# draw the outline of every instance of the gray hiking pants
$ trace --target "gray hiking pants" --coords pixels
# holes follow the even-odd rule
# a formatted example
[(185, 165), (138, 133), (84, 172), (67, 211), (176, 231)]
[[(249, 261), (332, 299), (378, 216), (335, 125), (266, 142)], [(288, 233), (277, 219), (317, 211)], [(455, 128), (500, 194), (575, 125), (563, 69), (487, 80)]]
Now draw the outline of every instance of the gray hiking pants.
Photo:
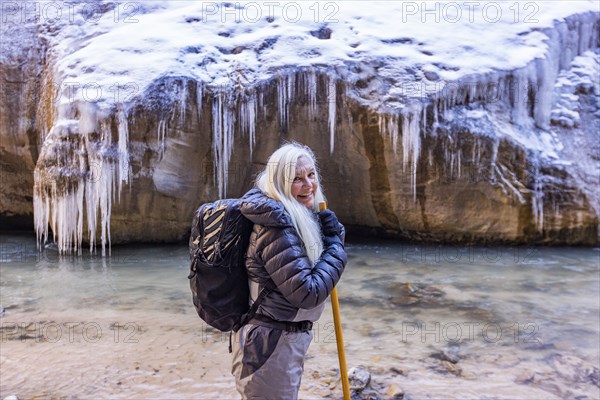
[(313, 336), (311, 331), (303, 332), (289, 332), (273, 328), (251, 324), (247, 324), (234, 334), (232, 346), (233, 352), (232, 373), (236, 380), (236, 388), (244, 400), (297, 400), (304, 367), (304, 359)]

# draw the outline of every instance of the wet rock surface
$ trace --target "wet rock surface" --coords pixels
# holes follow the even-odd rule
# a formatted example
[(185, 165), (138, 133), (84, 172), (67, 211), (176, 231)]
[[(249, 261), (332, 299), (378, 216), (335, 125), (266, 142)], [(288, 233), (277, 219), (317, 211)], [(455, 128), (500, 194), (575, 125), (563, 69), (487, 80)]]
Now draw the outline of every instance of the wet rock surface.
[[(423, 385), (427, 385), (427, 370), (439, 376), (458, 382), (461, 387), (468, 387), (469, 382), (482, 379), (490, 370), (495, 374), (511, 374), (516, 371), (514, 382), (519, 385), (531, 386), (546, 394), (548, 398), (567, 398), (592, 399), (589, 394), (598, 393), (598, 368), (578, 357), (555, 354), (548, 357), (548, 367), (538, 371), (523, 368), (523, 360), (509, 356), (492, 359), (486, 359), (477, 354), (473, 360), (469, 357), (465, 358), (466, 368), (461, 367), (462, 362), (459, 356), (450, 349), (436, 351), (429, 356), (430, 361), (425, 363), (426, 370), (415, 369), (411, 375), (398, 368), (384, 369), (372, 364), (353, 367), (349, 370), (349, 377), (352, 400), (412, 399), (412, 395), (403, 388), (402, 379), (425, 379)], [(338, 369), (323, 373), (312, 371), (311, 378), (319, 383), (320, 390), (315, 387), (307, 392), (326, 398), (334, 399), (341, 397), (341, 386)], [(474, 371), (481, 370), (482, 377)]]
[(458, 354), (456, 354), (456, 351), (451, 352), (449, 351), (445, 351), (441, 351), (435, 352), (430, 355), (430, 357), (443, 361), (449, 362), (455, 364), (459, 362), (460, 358)]
[(459, 315), (463, 318), (470, 321), (492, 321), (501, 322), (503, 318), (498, 315), (491, 309), (485, 306), (481, 299), (477, 299), (466, 297), (461, 292), (459, 288), (449, 285), (444, 286), (438, 285), (433, 285), (417, 282), (407, 282), (402, 284), (384, 285), (385, 291), (393, 296), (387, 298), (391, 305), (409, 309), (432, 308), (438, 308), (447, 309), (455, 315)]
[(417, 305), (434, 304), (438, 304), (444, 301), (443, 299), (445, 292), (435, 286), (408, 282), (400, 286), (396, 286), (393, 290), (398, 293), (394, 297), (390, 298), (391, 303), (400, 306)]
[(599, 386), (599, 377), (600, 371), (598, 367), (590, 364), (578, 357), (560, 354), (555, 354), (550, 356), (548, 361), (550, 365), (559, 376), (565, 380), (571, 382), (584, 383), (588, 383)]
[(530, 385), (560, 396), (562, 398), (577, 398), (586, 399), (590, 398), (589, 393), (594, 391), (589, 389), (594, 387), (597, 393), (600, 388), (598, 381), (599, 374), (600, 374), (598, 366), (591, 364), (577, 356), (554, 353), (546, 358), (548, 368), (545, 368), (538, 371), (527, 370), (523, 372), (515, 378), (515, 382), (524, 385)]
[(404, 399), (404, 392), (400, 386), (394, 383), (389, 384), (380, 379), (376, 380), (372, 380), (373, 373), (380, 377), (384, 375), (384, 371), (381, 368), (375, 367), (368, 368), (364, 367), (352, 367), (349, 372), (349, 380), (352, 400), (362, 400), (367, 399), (371, 400), (388, 399)]
[(361, 367), (352, 367), (348, 372), (348, 376), (350, 388), (353, 391), (359, 393), (363, 391), (371, 381), (371, 376), (370, 372), (366, 369)]

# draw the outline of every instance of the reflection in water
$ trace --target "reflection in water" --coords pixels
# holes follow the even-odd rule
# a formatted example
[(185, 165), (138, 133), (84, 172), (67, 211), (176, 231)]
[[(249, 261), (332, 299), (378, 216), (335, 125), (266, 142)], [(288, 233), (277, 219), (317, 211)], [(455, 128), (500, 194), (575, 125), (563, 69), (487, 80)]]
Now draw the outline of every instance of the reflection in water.
[[(364, 392), (390, 393), (399, 388), (412, 398), (598, 398), (599, 394), (600, 281), (598, 248), (490, 248), (410, 245), (382, 242), (375, 244), (348, 244), (349, 264), (339, 288), (349, 368), (360, 366), (371, 371), (371, 384)], [(39, 253), (32, 237), (0, 235), (0, 303), (5, 310), (0, 323), (2, 337), (0, 398), (14, 393), (22, 397), (86, 397), (237, 398), (229, 372), (228, 337), (206, 326), (195, 316), (187, 279), (188, 257), (186, 246), (154, 246), (114, 247), (111, 258), (104, 259), (98, 255), (60, 256), (50, 247)], [(315, 338), (307, 360), (302, 392), (304, 398), (339, 398), (340, 387), (336, 382), (337, 360), (330, 310), (315, 326)]]

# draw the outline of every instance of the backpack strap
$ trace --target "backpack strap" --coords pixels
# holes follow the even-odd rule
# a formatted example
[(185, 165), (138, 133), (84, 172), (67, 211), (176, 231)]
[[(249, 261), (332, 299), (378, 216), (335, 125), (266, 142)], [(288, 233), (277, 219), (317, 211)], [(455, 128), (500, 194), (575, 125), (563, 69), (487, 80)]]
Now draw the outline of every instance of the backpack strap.
[(248, 321), (254, 317), (260, 305), (267, 295), (273, 291), (277, 287), (270, 278), (269, 280), (259, 294), (256, 300), (252, 305), (248, 312), (243, 315), (238, 324), (235, 325), (233, 329), (230, 333), (229, 342), (229, 353), (232, 353), (232, 341), (231, 337), (233, 332), (237, 332), (242, 326), (248, 323)]

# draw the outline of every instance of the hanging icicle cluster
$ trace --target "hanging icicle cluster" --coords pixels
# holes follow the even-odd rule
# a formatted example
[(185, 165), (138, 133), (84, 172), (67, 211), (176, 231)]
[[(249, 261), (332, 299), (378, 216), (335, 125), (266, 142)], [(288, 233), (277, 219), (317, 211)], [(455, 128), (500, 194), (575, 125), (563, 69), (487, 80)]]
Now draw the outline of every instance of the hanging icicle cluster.
[[(213, 130), (214, 175), (220, 198), (227, 197), (228, 171), (237, 129), (243, 134), (249, 134), (250, 152), (251, 158), (256, 140), (256, 121), (260, 112), (262, 118), (268, 111), (264, 99), (264, 94), (268, 84), (263, 84), (249, 90), (237, 91), (233, 89), (227, 91), (221, 90), (213, 92), (212, 112)], [(278, 78), (271, 82), (276, 85), (278, 119), (281, 131), (285, 131), (289, 128), (290, 108), (293, 104), (306, 100), (309, 120), (316, 118), (318, 110), (318, 93), (325, 93), (328, 110), (328, 127), (330, 138), (330, 150), (332, 154), (335, 144), (336, 105), (337, 99), (336, 90), (337, 80), (333, 75), (325, 73), (321, 74), (325, 87), (319, 88), (319, 74), (313, 69), (298, 71), (282, 71)]]
[(48, 134), (47, 140), (58, 144), (50, 148), (51, 154), (41, 154), (47, 165), (38, 165), (34, 173), (34, 220), (39, 246), (44, 245), (49, 239), (48, 227), (52, 229), (53, 239), (57, 244), (60, 253), (81, 252), (84, 227), (84, 210), (86, 217), (87, 232), (91, 252), (95, 248), (97, 227), (100, 226), (102, 255), (106, 255), (106, 248), (110, 252), (110, 224), (111, 208), (114, 201), (119, 201), (123, 183), (128, 183), (130, 174), (128, 146), (129, 134), (126, 110), (117, 110), (115, 117), (117, 142), (113, 144), (113, 133), (110, 122), (98, 116), (96, 108), (88, 103), (78, 108), (79, 120), (59, 119)]

